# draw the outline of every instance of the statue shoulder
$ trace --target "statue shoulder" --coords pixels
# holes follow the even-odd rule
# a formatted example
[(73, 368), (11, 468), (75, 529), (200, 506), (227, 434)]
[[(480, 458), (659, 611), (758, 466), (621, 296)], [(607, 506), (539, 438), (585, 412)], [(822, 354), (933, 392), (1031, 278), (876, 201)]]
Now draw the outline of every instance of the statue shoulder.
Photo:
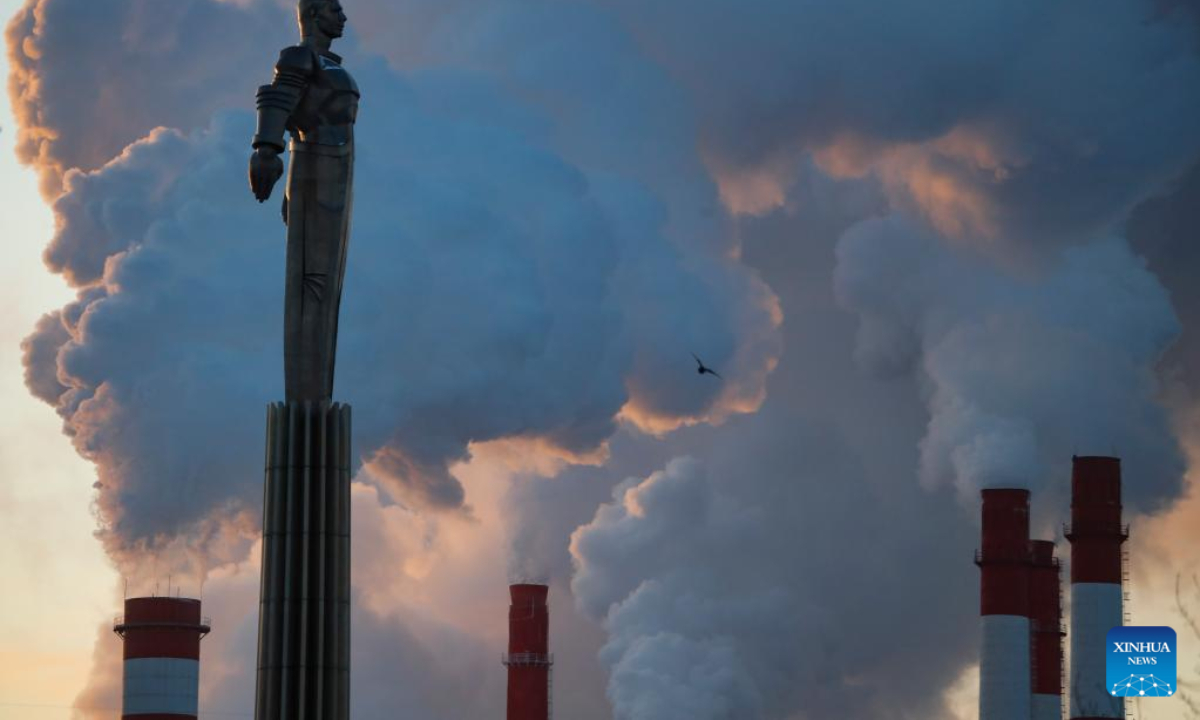
[(276, 70), (305, 75), (309, 75), (315, 71), (318, 65), (318, 61), (315, 51), (304, 45), (295, 45), (283, 49), (276, 65)]

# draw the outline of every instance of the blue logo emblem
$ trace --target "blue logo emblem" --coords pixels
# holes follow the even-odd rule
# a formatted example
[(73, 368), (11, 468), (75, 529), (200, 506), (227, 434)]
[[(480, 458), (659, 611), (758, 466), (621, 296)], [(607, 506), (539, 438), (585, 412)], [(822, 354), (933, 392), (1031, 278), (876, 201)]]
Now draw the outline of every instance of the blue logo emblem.
[(1107, 689), (1113, 697), (1169, 697), (1175, 695), (1177, 674), (1177, 637), (1175, 631), (1168, 627), (1139, 627), (1121, 626), (1108, 631), (1106, 649), (1107, 653), (1106, 672)]

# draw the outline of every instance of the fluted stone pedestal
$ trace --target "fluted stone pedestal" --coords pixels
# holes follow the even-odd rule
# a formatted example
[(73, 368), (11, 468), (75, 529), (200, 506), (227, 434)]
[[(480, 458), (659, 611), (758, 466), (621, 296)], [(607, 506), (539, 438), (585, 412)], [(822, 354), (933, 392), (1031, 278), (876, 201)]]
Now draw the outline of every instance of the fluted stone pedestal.
[(349, 720), (350, 572), (350, 442), (351, 410), (348, 405), (321, 403), (275, 403), (268, 407), (263, 532), (264, 536), (259, 619), (256, 720)]

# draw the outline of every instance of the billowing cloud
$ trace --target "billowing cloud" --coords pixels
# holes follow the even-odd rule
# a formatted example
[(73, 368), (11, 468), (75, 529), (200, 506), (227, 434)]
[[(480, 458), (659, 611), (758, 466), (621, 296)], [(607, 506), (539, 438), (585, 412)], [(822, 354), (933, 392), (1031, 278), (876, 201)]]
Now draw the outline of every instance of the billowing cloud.
[[(752, 466), (760, 478), (737, 477), (737, 465), (720, 458), (712, 469), (691, 457), (673, 460), (661, 471), (620, 484), (592, 520), (574, 533), (571, 548), (577, 569), (571, 587), (582, 610), (603, 622), (609, 638), (599, 654), (609, 673), (608, 693), (616, 720), (823, 717), (840, 712), (846, 717), (902, 717), (904, 711), (936, 716), (944, 707), (928, 686), (920, 693), (902, 680), (904, 663), (929, 663), (931, 676), (953, 678), (953, 670), (973, 647), (962, 631), (970, 619), (971, 582), (937, 586), (923, 582), (928, 575), (923, 563), (906, 572), (890, 571), (892, 551), (918, 557), (930, 565), (953, 562), (952, 574), (965, 580), (973, 575), (969, 563), (954, 563), (956, 547), (940, 538), (965, 540), (962, 525), (939, 503), (927, 507), (922, 521), (907, 502), (887, 509), (867, 491), (862, 471), (836, 439), (815, 428), (794, 425), (790, 443), (764, 443)], [(836, 548), (865, 530), (879, 542), (877, 552), (842, 554)], [(943, 534), (913, 532), (917, 523), (936, 524)], [(923, 621), (936, 608), (946, 608), (936, 622)], [(785, 434), (767, 433), (776, 442)]]
[(1200, 333), (1196, 329), (1200, 319), (1200, 289), (1193, 280), (1194, 270), (1200, 266), (1200, 249), (1194, 241), (1195, 229), (1200, 222), (1200, 162), (1134, 209), (1129, 218), (1126, 231), (1133, 249), (1146, 259), (1148, 269), (1160, 279), (1168, 290), (1182, 324), (1182, 333), (1179, 340), (1171, 349), (1166, 360), (1171, 376), (1186, 382), (1186, 386), (1174, 385), (1173, 391), (1186, 393), (1189, 387), (1194, 392), (1200, 370)]
[[(753, 537), (762, 525), (753, 512), (716, 508), (697, 462), (681, 458), (639, 485), (622, 484), (615, 493), (616, 502), (602, 507), (593, 523), (577, 531), (571, 549), (581, 568), (571, 586), (583, 609), (598, 618), (607, 618), (611, 638), (601, 655), (610, 669), (610, 694), (616, 718), (628, 720), (747, 717), (761, 717), (762, 699), (749, 674), (750, 658), (739, 654), (727, 625), (775, 621), (790, 600), (781, 592), (774, 598), (763, 598), (747, 592), (741, 602), (729, 604), (713, 598), (719, 583), (746, 589), (730, 563), (718, 562), (712, 553), (739, 554), (762, 544)], [(691, 572), (704, 573), (690, 583), (678, 577)], [(649, 567), (636, 567), (629, 562), (640, 557)]]
[[(358, 74), (366, 94), (360, 137), (355, 228), (341, 328), (338, 397), (356, 406), (356, 439), (369, 473), (393, 498), (417, 507), (456, 508), (468, 502), (446, 464), (466, 458), (470, 443), (502, 438), (536, 438), (570, 456), (587, 456), (601, 449), (621, 418), (655, 432), (756, 407), (775, 352), (778, 315), (770, 290), (721, 249), (666, 237), (666, 225), (693, 208), (667, 205), (635, 177), (570, 162), (529, 123), (529, 111), (499, 94), (492, 82), (446, 71), (405, 78), (364, 57)], [(234, 112), (192, 132), (157, 129), (97, 168), (66, 171), (55, 207), (60, 222), (47, 261), (81, 290), (68, 322), (44, 321), (27, 343), (28, 378), (40, 397), (56, 403), (78, 448), (99, 466), (101, 518), (115, 543), (152, 543), (214, 515), (234, 516), (255, 505), (262, 405), (278, 396), (283, 231), (276, 210), (255, 204), (244, 186), (245, 144), (253, 131), (249, 114)], [(693, 383), (689, 351), (702, 352), (731, 379), (724, 385)], [(196, 36), (180, 35), (178, 56), (210, 47)], [(138, 79), (117, 77), (109, 81), (120, 88)], [(64, 150), (62, 162), (82, 163)]]
[[(688, 87), (701, 110), (700, 128), (710, 165), (730, 182), (749, 177), (761, 187), (785, 188), (798, 160), (811, 151), (831, 173), (856, 176), (874, 172), (885, 180), (893, 202), (925, 216), (948, 236), (1035, 252), (1039, 246), (1084, 242), (1121, 220), (1132, 205), (1187, 166), (1200, 148), (1200, 99), (1193, 90), (1200, 79), (1200, 55), (1196, 54), (1194, 9), (1175, 3), (1106, 0), (1088, 5), (1085, 19), (1076, 5), (1048, 6), (1031, 1), (960, 4), (945, 0), (898, 3), (858, 0), (847, 3), (759, 2), (752, 9), (722, 0), (657, 4), (653, 9), (629, 0), (605, 0), (635, 32), (644, 47)], [(777, 190), (775, 203), (759, 203), (758, 210), (785, 202)]]
[(196, 0), (162, 3), (127, 0), (92, 2), (85, 0), (31, 0), (10, 20), (6, 34), (10, 72), (8, 86), (18, 124), (17, 157), (40, 170), (44, 195), (58, 196), (65, 173), (72, 168), (91, 170), (101, 166), (156, 127), (164, 126), (188, 131), (205, 127), (216, 109), (241, 106), (258, 81), (245, 68), (269, 63), (291, 35), (286, 4), (267, 2), (237, 3)]
[[(571, 452), (585, 453), (604, 443), (625, 405), (647, 408), (654, 416), (691, 418), (740, 398), (674, 379), (690, 373), (689, 347), (708, 347), (732, 378), (763, 366), (770, 354), (734, 352), (747, 331), (771, 334), (774, 320), (733, 265), (700, 260), (707, 278), (687, 270), (646, 219), (624, 218), (601, 184), (593, 195), (584, 176), (515, 140), (458, 128), (462, 136), (417, 142), (428, 150), (385, 159), (387, 143), (365, 163), (344, 314), (338, 396), (356, 405), (359, 449), (369, 457), (368, 468), (396, 497), (421, 506), (455, 507), (464, 500), (445, 463), (465, 457), (469, 441), (537, 434)], [(277, 396), (282, 239), (276, 214), (252, 203), (239, 182), (249, 118), (234, 115), (191, 137), (159, 132), (98, 172), (71, 176), (58, 206), (65, 220), (55, 248), (104, 237), (74, 232), (91, 226), (77, 217), (106, 218), (105, 230), (126, 243), (106, 260), (99, 290), (85, 290), (78, 322), (54, 356), (53, 340), (63, 341), (62, 325), (47, 322), (30, 342), (29, 362), (56, 357), (55, 366), (28, 371), (45, 398), (54, 397), (41, 378), (51, 373), (67, 388), (57, 403), (79, 448), (100, 464), (104, 518), (130, 540), (172, 531), (229, 503), (253, 505), (262, 404)], [(487, 188), (487, 177), (470, 178), (472, 162), (502, 166), (523, 180)], [(462, 161), (465, 172), (442, 181), (428, 179), (435, 163)], [(655, 317), (637, 316), (647, 294), (660, 297)], [(125, 205), (129, 214), (94, 212), (98, 206)], [(90, 259), (67, 253), (85, 275)], [(685, 320), (711, 307), (706, 324)], [(405, 135), (416, 141), (423, 128), (415, 125)], [(734, 324), (758, 313), (758, 324)]]
[(1131, 476), (1139, 478), (1128, 494), (1132, 507), (1150, 511), (1177, 497), (1181, 486), (1183, 460), (1153, 371), (1180, 329), (1166, 292), (1122, 240), (1111, 239), (1065, 251), (1059, 265), (1036, 277), (1012, 276), (968, 254), (945, 248), (930, 231), (898, 215), (859, 224), (844, 236), (838, 247), (837, 287), (844, 303), (861, 315), (857, 352), (862, 363), (881, 371), (916, 370), (927, 383), (931, 418), (922, 446), (921, 479), (928, 487), (953, 483), (966, 503), (974, 503), (979, 489), (986, 486), (1050, 487), (1060, 478), (1071, 453), (1121, 455)]
[(60, 312), (53, 312), (45, 315), (39, 320), (34, 333), (23, 344), (22, 349), (26, 373), (25, 382), (30, 392), (36, 397), (55, 406), (59, 399), (67, 389), (57, 378), (57, 350), (68, 342), (70, 337)]

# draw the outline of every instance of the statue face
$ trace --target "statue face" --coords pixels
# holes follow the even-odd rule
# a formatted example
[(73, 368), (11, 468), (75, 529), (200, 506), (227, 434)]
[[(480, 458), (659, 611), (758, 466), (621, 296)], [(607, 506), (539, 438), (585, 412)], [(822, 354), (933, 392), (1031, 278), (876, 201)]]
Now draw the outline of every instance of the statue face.
[(319, 5), (315, 19), (318, 29), (329, 38), (339, 38), (343, 36), (347, 19), (342, 6), (340, 0), (330, 0)]

